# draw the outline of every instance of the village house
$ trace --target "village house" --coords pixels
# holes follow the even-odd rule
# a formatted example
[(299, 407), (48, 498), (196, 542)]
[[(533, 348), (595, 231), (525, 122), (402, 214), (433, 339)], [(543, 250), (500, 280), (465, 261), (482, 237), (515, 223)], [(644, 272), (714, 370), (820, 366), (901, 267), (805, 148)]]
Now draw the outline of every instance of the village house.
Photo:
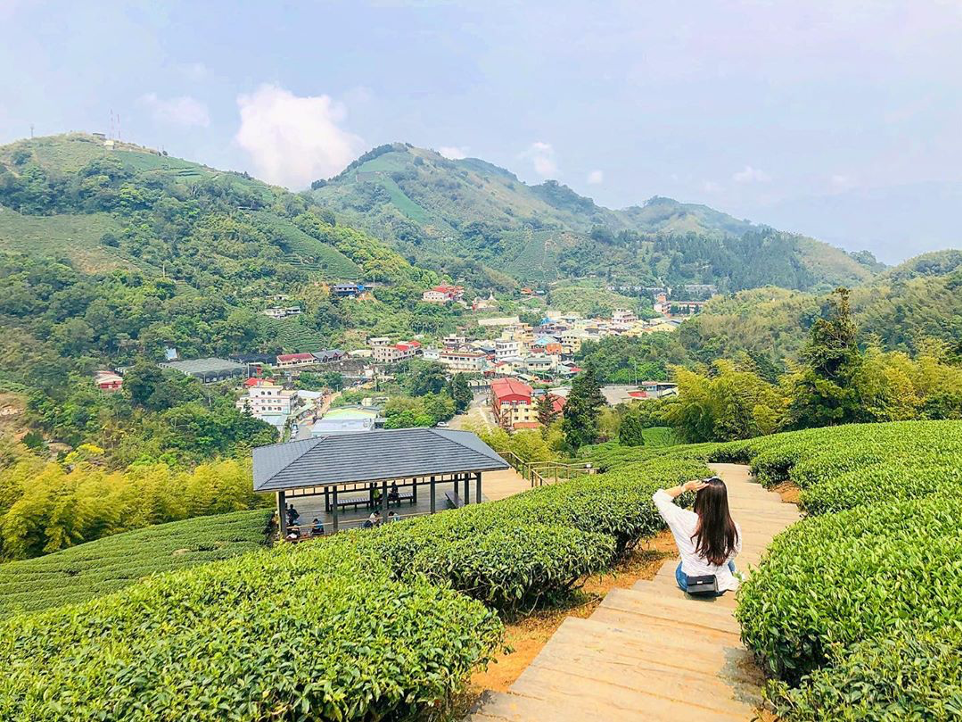
[(495, 340), (495, 358), (497, 362), (502, 362), (509, 358), (521, 356), (521, 346), (519, 342), (513, 339), (502, 339)]
[(315, 365), (317, 360), (312, 353), (295, 353), (291, 354), (284, 354), (276, 356), (276, 367), (280, 369), (287, 368), (298, 368)]
[(270, 307), (261, 312), (262, 314), (274, 319), (277, 320), (283, 319), (292, 316), (301, 315), (302, 311), (300, 307), (296, 306), (284, 307)]
[(537, 425), (537, 412), (532, 400), (532, 387), (516, 379), (502, 378), (493, 380), (490, 385), (490, 404), (493, 415), (501, 427), (510, 430), (521, 428), (531, 428), (531, 424)]
[(442, 343), (445, 348), (452, 349), (458, 349), (466, 343), (466, 338), (464, 335), (454, 334), (449, 334), (442, 339)]
[(236, 405), (238, 409), (246, 411), (256, 418), (263, 419), (272, 416), (284, 416), (285, 418), (291, 414), (297, 399), (297, 391), (285, 388), (269, 379), (257, 378), (251, 378), (246, 381), (247, 394), (237, 400)]
[(121, 376), (113, 372), (105, 370), (100, 370), (95, 373), (95, 385), (102, 391), (117, 391), (121, 389), (123, 380)]
[(426, 291), (422, 295), (422, 300), (431, 303), (440, 303), (445, 304), (447, 303), (461, 301), (464, 293), (464, 288), (459, 286), (449, 285), (440, 285)]
[(485, 368), (487, 364), (486, 354), (481, 352), (446, 349), (441, 352), (438, 360), (452, 372), (481, 373)]
[(638, 319), (635, 313), (630, 310), (624, 309), (615, 309), (612, 314), (612, 322), (615, 324), (630, 325), (635, 323)]
[(329, 350), (324, 350), (310, 353), (314, 358), (316, 363), (325, 364), (341, 361), (347, 357), (346, 352), (339, 349), (333, 349)]
[(392, 345), (388, 344), (373, 346), (373, 358), (375, 362), (388, 364), (400, 362), (420, 355), (421, 351), (421, 345), (419, 341), (413, 341), (400, 342)]
[(362, 284), (354, 283), (336, 283), (331, 289), (331, 294), (339, 298), (355, 298), (364, 291), (364, 287)]

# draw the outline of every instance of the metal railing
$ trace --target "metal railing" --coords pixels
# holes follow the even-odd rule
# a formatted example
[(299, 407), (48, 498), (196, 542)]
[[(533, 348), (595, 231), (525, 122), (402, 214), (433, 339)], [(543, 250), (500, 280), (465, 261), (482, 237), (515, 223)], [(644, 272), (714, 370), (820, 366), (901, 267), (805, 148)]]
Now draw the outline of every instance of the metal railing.
[(513, 452), (505, 451), (499, 454), (533, 487), (562, 482), (594, 473), (593, 467), (589, 464), (566, 464), (561, 462), (547, 461), (527, 461)]

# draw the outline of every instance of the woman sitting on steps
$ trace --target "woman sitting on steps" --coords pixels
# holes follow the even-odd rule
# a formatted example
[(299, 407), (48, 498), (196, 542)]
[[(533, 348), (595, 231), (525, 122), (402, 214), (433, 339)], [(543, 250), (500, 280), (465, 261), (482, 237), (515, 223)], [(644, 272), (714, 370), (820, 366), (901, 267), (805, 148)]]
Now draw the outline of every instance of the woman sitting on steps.
[[(660, 514), (667, 524), (676, 542), (681, 558), (676, 571), (676, 579), (679, 587), (685, 592), (689, 591), (689, 578), (714, 576), (717, 581), (717, 597), (727, 591), (736, 591), (739, 583), (734, 574), (735, 570), (734, 559), (741, 549), (741, 529), (730, 517), (726, 484), (719, 478), (714, 477), (704, 480), (695, 480), (669, 489), (656, 491), (653, 500)], [(674, 503), (674, 499), (686, 491), (697, 492), (692, 511), (682, 509)]]

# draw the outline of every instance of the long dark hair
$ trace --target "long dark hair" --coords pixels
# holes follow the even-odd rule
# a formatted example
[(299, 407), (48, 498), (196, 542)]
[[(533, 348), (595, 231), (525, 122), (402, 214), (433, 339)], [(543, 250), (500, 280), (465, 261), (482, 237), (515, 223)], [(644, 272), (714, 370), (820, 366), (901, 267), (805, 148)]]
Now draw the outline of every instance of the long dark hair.
[(726, 485), (719, 477), (713, 477), (705, 480), (706, 486), (697, 492), (693, 508), (698, 517), (698, 522), (695, 532), (691, 538), (696, 543), (696, 552), (710, 563), (717, 566), (725, 564), (736, 545), (738, 534), (735, 524), (730, 515)]

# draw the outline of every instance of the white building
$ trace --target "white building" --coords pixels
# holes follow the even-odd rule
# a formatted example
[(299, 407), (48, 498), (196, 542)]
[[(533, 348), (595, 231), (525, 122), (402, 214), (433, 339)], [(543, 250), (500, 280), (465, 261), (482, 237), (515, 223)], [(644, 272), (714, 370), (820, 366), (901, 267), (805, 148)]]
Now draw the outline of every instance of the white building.
[(421, 349), (421, 344), (417, 341), (398, 342), (393, 345), (378, 345), (373, 347), (373, 357), (375, 362), (383, 363), (387, 364), (400, 362), (420, 355)]
[(252, 378), (247, 381), (248, 389), (247, 394), (239, 399), (236, 403), (238, 409), (246, 411), (256, 418), (263, 419), (273, 416), (290, 416), (299, 403), (297, 391), (286, 389), (282, 386), (265, 379), (256, 379)]
[(512, 357), (517, 357), (521, 355), (521, 345), (519, 341), (512, 339), (497, 339), (495, 342), (495, 358), (498, 363)]
[(615, 324), (634, 324), (638, 319), (635, 313), (626, 309), (615, 309), (612, 315), (612, 322)]
[(279, 306), (266, 309), (261, 313), (271, 318), (279, 320), (292, 316), (301, 315), (302, 311), (300, 307), (295, 306), (287, 307), (281, 307)]
[(485, 353), (469, 351), (460, 351), (450, 349), (440, 352), (439, 362), (445, 365), (451, 372), (481, 373), (487, 365)]

